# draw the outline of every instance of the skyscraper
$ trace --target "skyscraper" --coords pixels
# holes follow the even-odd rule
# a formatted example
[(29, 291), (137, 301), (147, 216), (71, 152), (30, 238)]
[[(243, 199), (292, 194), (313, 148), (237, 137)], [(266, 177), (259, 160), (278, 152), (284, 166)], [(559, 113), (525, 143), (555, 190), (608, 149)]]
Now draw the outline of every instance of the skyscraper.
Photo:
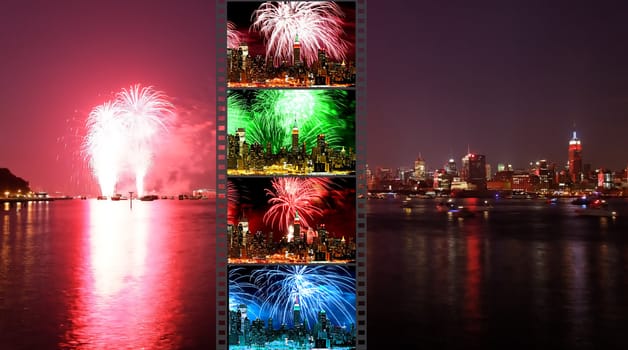
[(293, 307), (293, 327), (295, 327), (301, 323), (300, 306), (298, 298), (298, 295), (295, 300), (295, 303)]
[(458, 172), (456, 164), (454, 159), (449, 159), (448, 163), (445, 165), (445, 169), (448, 175), (457, 176), (458, 174)]
[(582, 156), (581, 158), (582, 147), (580, 139), (577, 138), (576, 131), (574, 131), (572, 138), (569, 142), (568, 155), (568, 166), (569, 174), (570, 178), (573, 183), (580, 183), (582, 179)]
[(423, 160), (420, 154), (419, 157), (415, 160), (414, 167), (414, 175), (415, 179), (421, 181), (425, 181), (426, 179), (426, 164), (424, 160), (424, 158)]
[(297, 210), (293, 223), (293, 235), (295, 242), (300, 243), (302, 240), (300, 228), (300, 220), (299, 215)]
[(297, 124), (296, 119), (295, 117), (294, 127), (293, 125), (292, 134), (292, 148), (291, 150), (293, 155), (297, 154), (298, 153), (299, 143), (299, 130)]
[(487, 178), (486, 169), (486, 159), (484, 155), (470, 153), (462, 158), (462, 165), (461, 176), (463, 180), (470, 184), (475, 185), (478, 190), (486, 190), (486, 176)]
[(300, 57), (300, 45), (298, 37), (298, 34), (295, 38), (295, 41), (293, 45), (293, 52), (294, 66), (300, 65), (301, 62)]

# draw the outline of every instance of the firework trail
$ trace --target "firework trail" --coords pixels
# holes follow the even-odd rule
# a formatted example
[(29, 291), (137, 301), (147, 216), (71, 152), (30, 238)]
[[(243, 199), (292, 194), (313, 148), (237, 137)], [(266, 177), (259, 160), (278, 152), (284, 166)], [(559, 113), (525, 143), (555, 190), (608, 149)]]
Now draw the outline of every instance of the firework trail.
[(347, 325), (355, 322), (355, 277), (346, 266), (332, 265), (275, 265), (261, 268), (252, 272), (251, 279), (257, 288), (255, 295), (260, 301), (260, 314), (273, 318), (276, 322), (289, 324), (293, 324), (293, 308), (296, 300), (298, 300), (301, 308), (301, 316), (311, 328), (317, 321), (319, 311), (325, 311), (332, 324), (339, 325)]
[(166, 100), (166, 95), (161, 92), (155, 90), (151, 87), (141, 88), (139, 84), (131, 87), (129, 90), (124, 89), (118, 93), (118, 99), (122, 107), (122, 121), (126, 130), (128, 131), (130, 151), (129, 156), (129, 160), (135, 172), (136, 186), (138, 196), (142, 195), (144, 190), (143, 181), (153, 156), (153, 146), (159, 136), (159, 131), (167, 131), (167, 126), (171, 121), (174, 115), (174, 108), (172, 104)]
[(228, 294), (229, 300), (229, 310), (235, 310), (242, 304), (246, 304), (248, 312), (251, 312), (253, 318), (249, 317), (250, 320), (259, 317), (259, 305), (260, 301), (254, 294), (257, 289), (257, 286), (250, 282), (250, 276), (247, 274), (245, 269), (236, 267), (234, 268), (230, 268), (228, 274), (229, 290)]
[(120, 121), (120, 111), (117, 101), (110, 101), (94, 108), (90, 113), (86, 123), (87, 127), (90, 132), (83, 145), (83, 151), (88, 153), (90, 164), (96, 177), (99, 181), (100, 189), (102, 195), (109, 196), (113, 195), (120, 170), (121, 161), (123, 158), (124, 146), (124, 129)]
[(234, 23), (229, 21), (227, 23), (227, 48), (232, 49), (236, 49), (238, 48), (241, 41), (241, 37), (239, 32), (238, 32)]
[(252, 143), (258, 143), (262, 145), (271, 144), (273, 152), (277, 152), (283, 147), (291, 145), (293, 127), (296, 125), (299, 130), (299, 143), (305, 142), (307, 148), (311, 149), (316, 146), (318, 135), (324, 133), (326, 142), (332, 148), (346, 143), (344, 135), (348, 133), (352, 123), (347, 122), (353, 118), (347, 91), (307, 90), (281, 90), (273, 89), (256, 91), (254, 96), (247, 101), (244, 95), (238, 92), (231, 92), (228, 99), (228, 108), (229, 132), (234, 133), (238, 127), (245, 127), (247, 142)]
[(271, 205), (268, 211), (264, 214), (263, 219), (264, 223), (276, 227), (282, 232), (287, 232), (294, 220), (298, 212), (301, 224), (304, 228), (309, 227), (313, 227), (315, 220), (322, 215), (323, 211), (324, 198), (333, 185), (329, 178), (311, 178), (289, 177), (280, 177), (272, 179), (272, 189), (266, 189), (266, 193), (270, 198), (268, 202)]
[(237, 189), (234, 183), (230, 180), (228, 180), (227, 185), (227, 205), (228, 219), (230, 224), (237, 224), (239, 213), (238, 214), (239, 200), (239, 194)]
[(227, 111), (228, 115), (227, 119), (228, 123), (228, 130), (230, 134), (235, 134), (238, 128), (245, 127), (247, 134), (251, 133), (253, 126), (251, 112), (246, 100), (242, 94), (234, 91), (229, 91), (227, 102), (228, 106)]
[(93, 109), (87, 121), (88, 132), (85, 143), (85, 149), (90, 158), (92, 167), (101, 187), (102, 195), (112, 195), (120, 170), (129, 165), (134, 171), (137, 195), (142, 196), (144, 189), (144, 178), (151, 163), (154, 147), (162, 132), (167, 131), (167, 127), (172, 121), (174, 117), (174, 106), (167, 100), (167, 96), (163, 93), (155, 90), (151, 87), (142, 87), (138, 84), (118, 93), (115, 99)]
[(264, 37), (266, 44), (266, 58), (273, 56), (273, 65), (278, 66), (284, 61), (293, 62), (293, 46), (297, 38), (300, 45), (300, 58), (309, 66), (318, 59), (318, 49), (325, 50), (328, 56), (339, 61), (345, 59), (347, 50), (349, 46), (347, 41), (342, 38), (344, 32), (342, 27), (344, 14), (336, 3), (327, 1), (281, 1), (279, 2), (265, 2), (253, 13), (251, 30), (258, 31)]

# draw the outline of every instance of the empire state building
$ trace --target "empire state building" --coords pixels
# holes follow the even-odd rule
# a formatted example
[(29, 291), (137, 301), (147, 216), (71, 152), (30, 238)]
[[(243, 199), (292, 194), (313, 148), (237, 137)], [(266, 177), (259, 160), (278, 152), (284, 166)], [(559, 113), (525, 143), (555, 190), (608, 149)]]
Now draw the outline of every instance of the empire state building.
[(582, 147), (580, 139), (578, 139), (575, 131), (574, 130), (572, 139), (569, 141), (568, 156), (568, 163), (569, 175), (573, 183), (580, 183), (582, 179), (582, 157), (581, 155), (582, 151)]

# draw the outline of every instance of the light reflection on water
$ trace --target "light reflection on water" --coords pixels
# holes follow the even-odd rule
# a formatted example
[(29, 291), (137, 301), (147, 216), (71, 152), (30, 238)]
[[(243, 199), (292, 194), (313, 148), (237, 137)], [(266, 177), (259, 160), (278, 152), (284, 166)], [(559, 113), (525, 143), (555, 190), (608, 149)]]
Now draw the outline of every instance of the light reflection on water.
[(174, 201), (134, 202), (130, 211), (128, 201), (69, 200), (46, 203), (30, 203), (3, 213), (0, 251), (0, 349), (27, 349), (52, 348), (75, 349), (148, 349), (211, 348), (214, 343), (213, 328), (214, 242), (214, 201)]
[[(618, 324), (628, 324), (628, 256), (628, 200), (611, 200), (610, 205), (620, 213), (616, 218), (577, 217), (574, 211), (576, 207), (568, 203), (552, 206), (541, 200), (511, 200), (493, 201), (488, 209), (475, 199), (466, 199), (458, 201), (476, 213), (473, 217), (457, 217), (436, 211), (436, 200), (412, 199), (410, 211), (400, 209), (400, 200), (368, 200), (368, 225), (369, 345), (394, 347), (422, 344), (427, 348), (499, 347), (510, 348), (515, 345), (527, 348), (628, 348), (628, 339), (617, 334)], [(386, 310), (389, 305), (378, 300), (404, 300), (395, 309), (396, 315)], [(390, 328), (396, 331), (394, 339), (385, 336)], [(398, 270), (406, 278), (396, 278)]]

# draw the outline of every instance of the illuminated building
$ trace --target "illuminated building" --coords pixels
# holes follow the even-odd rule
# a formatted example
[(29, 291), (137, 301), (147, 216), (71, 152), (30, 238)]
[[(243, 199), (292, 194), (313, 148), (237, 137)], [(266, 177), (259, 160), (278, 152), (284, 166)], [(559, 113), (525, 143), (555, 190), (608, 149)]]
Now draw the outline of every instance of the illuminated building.
[(552, 180), (553, 178), (550, 173), (550, 168), (549, 170), (548, 164), (546, 160), (541, 160), (537, 162), (537, 170), (536, 175), (538, 175), (540, 180), (540, 185), (542, 189), (549, 189), (551, 184), (554, 182)]
[(295, 300), (295, 303), (293, 309), (293, 324), (295, 327), (301, 323), (300, 307), (298, 299), (298, 295)]
[(613, 175), (611, 171), (606, 169), (599, 169), (597, 172), (597, 188), (605, 190), (609, 190), (613, 188)]
[(295, 155), (298, 153), (299, 149), (299, 130), (297, 126), (296, 120), (295, 118), (295, 123), (292, 130), (292, 154)]
[(572, 138), (569, 142), (568, 155), (568, 169), (570, 178), (573, 183), (580, 183), (582, 178), (582, 159), (581, 155), (582, 149), (582, 145), (580, 139), (577, 138), (575, 130)]
[(451, 180), (445, 169), (434, 170), (433, 181), (433, 188), (436, 190), (441, 191), (446, 190), (450, 190), (451, 186)]
[(229, 344), (236, 345), (240, 343), (240, 338), (242, 334), (241, 328), (242, 324), (242, 320), (241, 315), (239, 310), (230, 310), (229, 315)]
[(458, 174), (458, 172), (455, 160), (453, 159), (449, 159), (448, 163), (445, 165), (445, 169), (448, 175), (457, 176)]
[(294, 221), (293, 224), (293, 235), (295, 242), (295, 243), (299, 243), (303, 240), (302, 239), (300, 228), (300, 219), (297, 211), (295, 215)]
[(239, 344), (244, 344), (246, 343), (246, 339), (248, 336), (249, 326), (250, 326), (248, 321), (249, 321), (247, 314), (247, 305), (243, 304), (240, 304), (238, 308), (238, 313), (240, 317), (240, 327), (238, 335), (239, 335)]
[(482, 190), (486, 189), (486, 159), (484, 155), (470, 153), (462, 158), (462, 165), (461, 176), (462, 180), (466, 182), (475, 186), (477, 190)]
[(298, 34), (295, 38), (295, 41), (293, 45), (293, 64), (296, 66), (301, 64), (300, 55), (300, 45), (298, 37)]
[(318, 135), (316, 144), (308, 155), (305, 142), (299, 143), (299, 130), (296, 124), (292, 130), (292, 138), (289, 144), (280, 148), (279, 152), (273, 153), (271, 144), (267, 143), (265, 147), (258, 143), (248, 144), (245, 140), (246, 133), (244, 128), (238, 128), (235, 134), (229, 134), (227, 139), (228, 143), (227, 152), (227, 170), (229, 175), (271, 175), (306, 174), (316, 172), (324, 172), (339, 175), (349, 175), (355, 172), (356, 155), (352, 147), (339, 146), (339, 148), (332, 148), (326, 143), (324, 134)]
[(422, 158), (420, 154), (419, 157), (415, 160), (414, 167), (414, 176), (416, 180), (421, 181), (425, 181), (426, 179), (426, 164), (424, 160)]
[(241, 156), (243, 155), (243, 151), (242, 151), (244, 147), (243, 146), (245, 142), (245, 129), (243, 128), (238, 128), (236, 134), (239, 147), (239, 155)]

